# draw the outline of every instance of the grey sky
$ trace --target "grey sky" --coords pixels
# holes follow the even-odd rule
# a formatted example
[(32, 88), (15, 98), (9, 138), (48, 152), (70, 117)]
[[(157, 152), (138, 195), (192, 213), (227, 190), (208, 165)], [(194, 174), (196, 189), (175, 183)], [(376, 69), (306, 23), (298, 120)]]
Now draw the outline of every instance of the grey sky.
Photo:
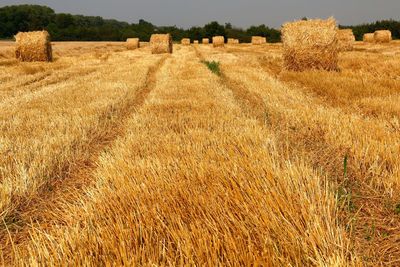
[(298, 19), (305, 16), (310, 18), (319, 17), (325, 18), (333, 15), (341, 24), (357, 24), (365, 22), (370, 22), (381, 19), (400, 19), (400, 0), (280, 0), (276, 1), (268, 0), (171, 0), (82, 0), (0, 0), (0, 6), (25, 3), (34, 4), (40, 4), (49, 6), (59, 13), (63, 12), (75, 14), (92, 15), (97, 15), (107, 18), (113, 18), (129, 22), (136, 22), (141, 18), (151, 22), (156, 25), (175, 25), (187, 28), (191, 26), (202, 25), (210, 21), (215, 20), (221, 23), (230, 22), (235, 26), (246, 27), (252, 25), (265, 24), (269, 26), (278, 27), (286, 21)]

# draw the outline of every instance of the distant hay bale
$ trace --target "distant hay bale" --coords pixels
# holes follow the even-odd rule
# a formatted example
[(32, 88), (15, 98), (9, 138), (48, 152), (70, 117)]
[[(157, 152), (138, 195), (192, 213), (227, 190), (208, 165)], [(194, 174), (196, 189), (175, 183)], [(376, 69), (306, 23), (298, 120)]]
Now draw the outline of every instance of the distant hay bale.
[(372, 43), (374, 42), (374, 33), (367, 33), (363, 35), (363, 42)]
[(134, 50), (140, 48), (140, 43), (139, 38), (128, 38), (126, 42), (127, 49), (130, 50)]
[(213, 46), (214, 47), (224, 47), (225, 39), (223, 36), (215, 36), (212, 38)]
[(52, 49), (49, 32), (45, 31), (36, 31), (34, 32), (20, 32), (15, 36), (16, 44), (15, 54), (17, 59), (21, 61), (31, 62), (36, 61), (41, 61), (48, 62), (52, 61)]
[(209, 39), (207, 38), (203, 38), (202, 40), (202, 44), (209, 44)]
[(191, 44), (191, 40), (188, 38), (184, 38), (181, 40), (181, 44), (184, 45), (190, 45)]
[(254, 45), (259, 45), (266, 44), (267, 42), (267, 41), (266, 37), (258, 36), (252, 36), (251, 43)]
[(339, 30), (338, 31), (338, 43), (341, 51), (349, 51), (353, 50), (353, 46), (355, 41), (355, 37), (353, 33), (352, 29), (341, 29)]
[(298, 21), (284, 24), (282, 30), (283, 52), (285, 70), (302, 71), (309, 69), (319, 69), (331, 71), (334, 70), (338, 70), (338, 61), (339, 47), (338, 43), (336, 21), (332, 18), (325, 20), (317, 19), (305, 21)]
[(172, 38), (170, 34), (152, 34), (150, 40), (150, 45), (152, 53), (153, 54), (172, 53), (173, 51), (173, 47)]
[(194, 42), (193, 43), (197, 45), (198, 43), (199, 45), (199, 41), (198, 40), (194, 40)]
[(374, 41), (377, 43), (390, 43), (392, 40), (392, 35), (391, 31), (387, 30), (377, 30), (379, 31), (375, 31), (374, 36)]
[(232, 38), (228, 38), (228, 39), (227, 43), (230, 44), (239, 44), (239, 40), (237, 39)]

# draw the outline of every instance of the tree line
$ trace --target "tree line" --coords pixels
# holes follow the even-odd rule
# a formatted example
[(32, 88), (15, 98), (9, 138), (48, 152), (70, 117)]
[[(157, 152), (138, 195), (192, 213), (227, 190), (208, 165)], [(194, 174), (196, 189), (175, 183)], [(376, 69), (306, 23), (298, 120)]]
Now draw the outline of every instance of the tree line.
[(363, 38), (364, 33), (373, 33), (377, 30), (390, 30), (392, 33), (392, 37), (395, 39), (400, 39), (400, 21), (390, 20), (383, 20), (372, 23), (353, 26), (340, 26), (340, 28), (348, 28), (352, 29), (357, 41), (358, 39), (360, 42)]
[[(46, 6), (32, 5), (15, 5), (0, 8), (0, 38), (5, 39), (10, 39), (20, 31), (48, 30), (54, 41), (123, 41), (130, 37), (137, 37), (144, 41), (148, 41), (153, 33), (171, 33), (175, 42), (187, 37), (197, 41), (203, 38), (211, 38), (212, 36), (221, 35), (227, 38), (234, 38), (238, 39), (242, 42), (249, 42), (252, 36), (262, 36), (267, 38), (268, 42), (280, 42), (280, 31), (276, 29), (265, 26), (267, 25), (252, 26), (246, 29), (239, 28), (234, 26), (230, 23), (223, 25), (217, 22), (211, 22), (201, 27), (192, 27), (188, 29), (183, 29), (176, 26), (156, 26), (151, 23), (141, 19), (136, 23), (130, 23), (109, 19), (104, 19), (98, 16), (90, 16), (74, 15), (63, 13), (57, 13), (52, 9)], [(352, 28), (358, 40), (362, 39), (363, 34), (369, 32), (373, 32), (378, 29), (387, 29), (392, 30), (393, 38), (400, 38), (400, 23), (392, 20), (391, 20), (356, 26), (347, 26), (347, 28)]]

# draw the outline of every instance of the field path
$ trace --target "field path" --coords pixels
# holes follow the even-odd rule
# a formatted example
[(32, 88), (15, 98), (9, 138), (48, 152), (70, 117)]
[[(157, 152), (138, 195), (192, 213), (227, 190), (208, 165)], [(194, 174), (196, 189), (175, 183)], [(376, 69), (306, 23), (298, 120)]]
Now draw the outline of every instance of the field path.
[(96, 183), (81, 194), (75, 194), (75, 204), (65, 201), (61, 208), (52, 212), (48, 221), (32, 224), (28, 240), (15, 245), (13, 263), (47, 262), (55, 265), (64, 264), (92, 266), (106, 265), (206, 265), (210, 266), (243, 264), (284, 265), (295, 262), (300, 265), (321, 264), (344, 264), (351, 261), (343, 231), (335, 222), (334, 197), (318, 175), (299, 160), (291, 162), (280, 162), (280, 152), (276, 151), (275, 137), (268, 127), (260, 122), (258, 113), (247, 113), (244, 108), (249, 100), (260, 104), (259, 98), (245, 92), (231, 90), (204, 66), (193, 48), (179, 46), (155, 75), (154, 87), (141, 108), (129, 118), (125, 134), (118, 137), (110, 148), (102, 152), (93, 166), (92, 173)]
[[(18, 244), (29, 238), (30, 223), (39, 224), (50, 224), (54, 218), (53, 213), (58, 211), (66, 203), (74, 201), (77, 195), (81, 194), (86, 187), (93, 183), (92, 171), (95, 169), (98, 156), (109, 147), (110, 147), (115, 139), (124, 134), (126, 127), (126, 122), (129, 117), (140, 108), (155, 85), (155, 78), (157, 73), (168, 57), (163, 55), (150, 66), (143, 84), (136, 88), (137, 84), (129, 90), (123, 97), (119, 103), (103, 115), (102, 126), (98, 129), (94, 129), (91, 138), (85, 146), (87, 148), (83, 156), (72, 159), (69, 166), (65, 166), (63, 171), (40, 188), (38, 192), (28, 198), (19, 201), (18, 206), (15, 206), (12, 213), (8, 213), (4, 220), (5, 224), (0, 227), (0, 235), (1, 245), (5, 258), (11, 252), (10, 237), (14, 244)], [(130, 81), (126, 80), (124, 84), (129, 85)]]
[[(339, 107), (334, 107), (320, 98), (278, 80), (252, 57), (238, 53), (228, 53), (207, 47), (203, 47), (196, 52), (207, 60), (216, 60), (220, 62), (223, 75), (219, 81), (232, 91), (239, 102), (250, 103), (248, 95), (256, 95), (263, 104), (255, 104), (260, 101), (253, 101), (253, 105), (242, 105), (242, 109), (249, 109), (246, 114), (259, 114), (262, 105), (264, 114), (259, 121), (269, 127), (275, 133), (277, 149), (282, 152), (282, 158), (292, 161), (298, 158), (304, 159), (308, 165), (333, 182), (336, 186), (339, 208), (345, 211), (340, 223), (345, 226), (354, 242), (357, 253), (367, 263), (373, 265), (380, 263), (396, 266), (399, 262), (400, 256), (400, 217), (393, 212), (393, 208), (400, 200), (398, 183), (400, 160), (400, 141), (398, 133), (388, 126), (385, 120), (365, 117), (356, 113), (345, 112)], [(344, 173), (344, 161), (346, 157), (348, 163), (345, 175)], [(235, 92), (247, 92), (242, 95)]]

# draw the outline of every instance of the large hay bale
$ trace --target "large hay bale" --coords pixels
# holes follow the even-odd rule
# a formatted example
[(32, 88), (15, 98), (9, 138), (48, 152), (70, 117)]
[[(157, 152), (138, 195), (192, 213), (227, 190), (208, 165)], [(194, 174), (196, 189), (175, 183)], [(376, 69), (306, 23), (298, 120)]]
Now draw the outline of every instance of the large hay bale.
[(196, 45), (200, 43), (199, 42), (198, 40), (194, 40), (194, 42), (192, 42)]
[(127, 49), (130, 50), (134, 50), (140, 48), (140, 43), (139, 38), (128, 38), (126, 42)]
[(355, 41), (356, 40), (354, 35), (352, 29), (342, 29), (338, 30), (338, 40), (339, 46), (341, 51), (349, 51), (353, 50), (353, 46)]
[(181, 40), (181, 44), (184, 45), (190, 45), (191, 44), (191, 40), (188, 38), (184, 38)]
[(390, 43), (392, 40), (392, 35), (391, 31), (387, 30), (377, 30), (379, 31), (375, 31), (374, 36), (374, 41), (377, 43)]
[(52, 61), (52, 49), (49, 32), (45, 31), (36, 31), (34, 32), (20, 32), (15, 36), (16, 44), (15, 54), (17, 59), (21, 61), (31, 62), (34, 61), (42, 61), (47, 62)]
[(266, 37), (258, 36), (252, 36), (251, 43), (254, 45), (259, 45), (266, 44), (267, 42), (267, 41)]
[(225, 40), (224, 36), (215, 36), (212, 38), (213, 46), (214, 47), (224, 47)]
[(363, 35), (363, 41), (369, 43), (375, 42), (374, 41), (374, 33), (367, 33)]
[(152, 53), (153, 54), (172, 53), (173, 51), (173, 47), (172, 38), (170, 34), (152, 34), (152, 35), (150, 39), (150, 45)]
[(338, 60), (339, 48), (338, 43), (336, 21), (332, 18), (325, 20), (315, 19), (313, 20), (292, 22), (284, 24), (282, 30), (283, 52), (285, 70), (302, 71), (309, 69), (338, 70)]
[(207, 38), (203, 38), (202, 40), (202, 44), (209, 44), (209, 39)]

